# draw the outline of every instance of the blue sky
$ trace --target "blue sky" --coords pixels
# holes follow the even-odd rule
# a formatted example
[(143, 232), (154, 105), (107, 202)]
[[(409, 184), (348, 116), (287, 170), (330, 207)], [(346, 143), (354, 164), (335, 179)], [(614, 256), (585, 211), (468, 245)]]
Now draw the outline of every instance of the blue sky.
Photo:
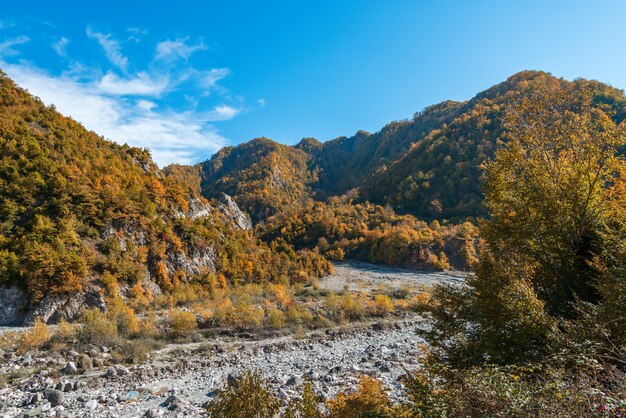
[(171, 162), (194, 163), (205, 159), (222, 146), (233, 145), (262, 135), (290, 145), (308, 136), (326, 140), (363, 130), (376, 131), (390, 121), (409, 118), (424, 107), (447, 99), (464, 100), (523, 69), (544, 70), (569, 79), (580, 77), (597, 79), (619, 88), (626, 88), (626, 2), (614, 1), (462, 1), (346, 0), (324, 1), (141, 1), (72, 2), (29, 1), (4, 3), (0, 15), (0, 67), (25, 88), (105, 137), (123, 143), (150, 148), (160, 166)]

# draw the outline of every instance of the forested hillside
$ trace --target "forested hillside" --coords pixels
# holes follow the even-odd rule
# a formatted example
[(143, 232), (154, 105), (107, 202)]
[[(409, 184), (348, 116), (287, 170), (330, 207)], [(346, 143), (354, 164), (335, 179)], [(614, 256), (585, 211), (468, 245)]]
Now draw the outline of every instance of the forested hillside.
[(319, 200), (351, 193), (358, 202), (368, 201), (380, 205), (388, 205), (399, 213), (410, 214), (425, 220), (446, 219), (455, 221), (484, 216), (486, 212), (482, 199), (480, 180), (483, 165), (503, 142), (502, 118), (507, 108), (545, 88), (565, 89), (587, 87), (594, 93), (594, 103), (618, 123), (626, 116), (626, 99), (623, 92), (601, 83), (587, 80), (566, 81), (538, 71), (525, 71), (512, 76), (504, 82), (483, 91), (467, 102), (445, 102), (429, 107), (418, 113), (411, 120), (392, 122), (373, 134), (361, 131), (349, 138), (342, 137), (324, 143), (309, 137), (292, 147), (281, 145), (267, 139), (258, 139), (234, 148), (226, 148), (200, 166), (204, 196), (211, 197), (222, 191), (233, 195), (258, 221), (277, 212), (277, 208), (302, 200), (304, 196)]
[(16, 285), (25, 290), (31, 307), (61, 295), (79, 295), (103, 288), (105, 296), (153, 296), (157, 293), (173, 291), (179, 283), (218, 280), (234, 283), (262, 282), (297, 277), (299, 281), (326, 273), (331, 268), (324, 259), (310, 252), (274, 251), (246, 229), (245, 216), (227, 196), (210, 202), (198, 194), (199, 186), (186, 182), (183, 167), (178, 176), (165, 176), (152, 161), (148, 151), (112, 143), (87, 130), (71, 119), (63, 116), (15, 85), (6, 75), (0, 73), (0, 284), (7, 286)]

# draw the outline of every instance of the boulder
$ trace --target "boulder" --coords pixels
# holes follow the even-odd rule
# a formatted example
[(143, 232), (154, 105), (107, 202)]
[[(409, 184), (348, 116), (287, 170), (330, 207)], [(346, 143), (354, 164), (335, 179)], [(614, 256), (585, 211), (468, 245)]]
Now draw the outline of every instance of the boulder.
[(0, 286), (0, 326), (20, 325), (26, 317), (29, 304), (29, 299), (25, 291), (16, 286), (12, 286), (8, 287)]
[(65, 397), (64, 399), (64, 394), (62, 391), (54, 389), (49, 389), (45, 391), (44, 392), (44, 396), (50, 403), (53, 407), (64, 404)]
[(79, 365), (85, 372), (90, 371), (93, 367), (93, 363), (91, 359), (88, 355), (84, 354), (82, 354), (79, 359)]
[(71, 374), (76, 374), (78, 371), (78, 369), (75, 363), (69, 360), (63, 369), (63, 373), (66, 374), (70, 375)]

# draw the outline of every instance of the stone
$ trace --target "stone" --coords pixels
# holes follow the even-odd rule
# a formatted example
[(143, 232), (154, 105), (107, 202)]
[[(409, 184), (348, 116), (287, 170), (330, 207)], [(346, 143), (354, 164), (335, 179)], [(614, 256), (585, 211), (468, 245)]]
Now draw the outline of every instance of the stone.
[(181, 398), (176, 395), (172, 394), (162, 403), (162, 406), (166, 407), (170, 410), (174, 410), (178, 409), (185, 403)]
[(115, 367), (111, 366), (110, 368), (109, 366), (104, 374), (104, 377), (112, 377), (117, 376), (117, 372)]
[(115, 371), (117, 376), (122, 376), (130, 374), (129, 370), (124, 366), (120, 364), (117, 364), (112, 367), (116, 370)]
[(99, 405), (97, 400), (93, 399), (88, 401), (87, 401), (84, 406), (87, 409), (91, 411), (95, 410)]
[(140, 395), (138, 391), (129, 391), (126, 393), (122, 395), (118, 396), (117, 400), (119, 401), (117, 402), (125, 402), (130, 401), (137, 400), (139, 396)]
[(0, 286), (0, 326), (4, 326), (17, 325), (21, 324), (26, 316), (29, 303), (29, 298), (25, 291), (16, 286)]
[(58, 405), (62, 405), (64, 402), (64, 394), (62, 391), (54, 389), (49, 389), (44, 392), (44, 397), (50, 402), (53, 407)]
[(289, 378), (286, 383), (287, 386), (299, 386), (303, 384), (304, 382), (302, 378), (302, 377), (295, 375)]
[(21, 358), (20, 360), (21, 364), (25, 366), (29, 366), (33, 361), (32, 355), (30, 352), (26, 352)]
[(156, 409), (148, 409), (143, 416), (146, 418), (155, 418), (159, 416), (160, 415), (158, 410)]
[(63, 373), (70, 375), (75, 374), (78, 372), (78, 369), (76, 365), (73, 361), (68, 361), (70, 362), (67, 362), (63, 370)]
[(79, 364), (82, 369), (86, 372), (90, 371), (93, 367), (93, 363), (91, 359), (88, 355), (84, 354), (80, 356), (79, 360)]

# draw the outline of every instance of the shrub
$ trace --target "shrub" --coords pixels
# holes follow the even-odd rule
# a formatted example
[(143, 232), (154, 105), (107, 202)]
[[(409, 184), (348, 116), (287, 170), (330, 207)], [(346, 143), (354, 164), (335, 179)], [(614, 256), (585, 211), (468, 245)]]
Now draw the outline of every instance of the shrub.
[(399, 411), (392, 405), (390, 400), (384, 390), (381, 382), (373, 378), (365, 376), (361, 376), (359, 380), (359, 385), (357, 391), (351, 393), (341, 392), (337, 396), (326, 403), (329, 418), (351, 418), (374, 417), (394, 417), (399, 416)]
[(208, 417), (219, 418), (274, 418), (280, 410), (280, 401), (272, 391), (268, 387), (260, 371), (247, 371), (233, 383), (223, 390), (219, 391), (216, 397), (209, 405), (207, 409)]
[(55, 336), (60, 340), (64, 342), (67, 342), (72, 340), (76, 337), (80, 327), (76, 324), (71, 324), (67, 322), (63, 317), (58, 323)]
[(94, 344), (110, 346), (113, 343), (117, 342), (119, 339), (117, 323), (110, 319), (108, 315), (95, 308), (84, 310), (81, 319), (82, 326), (79, 332), (79, 336), (83, 341)]
[(172, 335), (179, 337), (183, 336), (196, 329), (197, 329), (197, 322), (195, 314), (193, 312), (178, 310), (170, 310), (168, 315), (170, 322), (171, 331)]
[(386, 295), (380, 294), (375, 295), (370, 308), (373, 315), (384, 316), (393, 312), (394, 310), (394, 305), (390, 297)]
[(136, 335), (139, 331), (139, 321), (133, 309), (125, 305), (121, 298), (115, 298), (109, 303), (107, 316), (115, 323), (119, 334), (126, 337), (130, 337)]
[(23, 352), (39, 348), (46, 344), (52, 337), (52, 333), (47, 325), (41, 318), (37, 317), (34, 322), (34, 325), (27, 331), (22, 334), (19, 343), (18, 351)]
[(263, 308), (254, 305), (246, 301), (240, 301), (234, 305), (228, 316), (231, 324), (237, 328), (244, 329), (256, 329), (261, 326), (265, 313)]
[(300, 398), (294, 398), (290, 400), (285, 411), (282, 415), (282, 418), (322, 418), (323, 416), (319, 410), (319, 405), (320, 397), (315, 393), (311, 382), (307, 382), (303, 385)]
[(282, 328), (286, 322), (285, 314), (279, 309), (275, 308), (269, 308), (267, 311), (266, 321), (268, 326), (271, 328), (278, 329)]
[(339, 296), (332, 294), (326, 298), (324, 306), (327, 312), (340, 321), (355, 320), (362, 318), (364, 313), (364, 305), (362, 296), (358, 298), (348, 292), (345, 295)]

